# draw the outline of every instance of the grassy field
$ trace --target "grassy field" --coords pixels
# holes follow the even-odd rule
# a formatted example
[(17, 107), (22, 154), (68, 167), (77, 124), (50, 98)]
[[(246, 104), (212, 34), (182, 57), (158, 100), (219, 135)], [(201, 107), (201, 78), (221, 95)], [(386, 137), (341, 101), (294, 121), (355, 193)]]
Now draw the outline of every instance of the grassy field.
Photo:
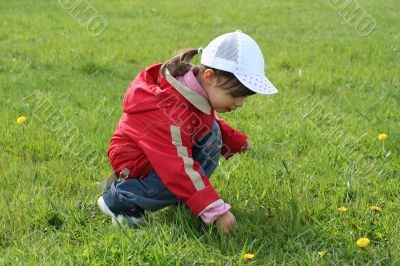
[[(356, 25), (343, 15), (331, 1), (181, 1), (88, 1), (83, 3), (97, 12), (98, 25), (86, 25), (87, 20), (77, 20), (69, 7), (73, 1), (0, 1), (0, 228), (0, 265), (40, 264), (205, 265), (301, 265), (330, 264), (349, 265), (400, 265), (400, 154), (400, 88), (400, 4), (398, 0), (378, 1), (355, 1), (376, 23), (375, 30), (363, 38)], [(250, 153), (223, 160), (211, 180), (223, 198), (232, 205), (238, 221), (237, 230), (230, 236), (223, 235), (214, 228), (206, 226), (183, 206), (146, 214), (147, 225), (137, 230), (114, 227), (109, 219), (100, 212), (95, 203), (100, 191), (96, 184), (111, 172), (106, 156), (109, 140), (121, 113), (121, 101), (127, 86), (140, 70), (150, 64), (167, 60), (175, 50), (185, 47), (203, 47), (216, 36), (239, 28), (250, 35), (260, 44), (265, 56), (268, 76), (281, 92), (272, 96), (253, 95), (238, 112), (222, 115), (231, 125), (247, 133), (254, 147)], [(355, 242), (361, 237), (368, 237), (372, 242), (365, 248), (358, 247)], [(243, 261), (244, 253), (256, 254), (252, 261)], [(380, 133), (389, 134), (385, 142), (377, 140)], [(20, 125), (16, 121), (21, 114), (28, 119)], [(291, 175), (283, 168), (282, 159), (286, 162)], [(377, 205), (382, 211), (370, 210), (371, 205)], [(339, 207), (348, 208), (345, 212), (338, 212)]]

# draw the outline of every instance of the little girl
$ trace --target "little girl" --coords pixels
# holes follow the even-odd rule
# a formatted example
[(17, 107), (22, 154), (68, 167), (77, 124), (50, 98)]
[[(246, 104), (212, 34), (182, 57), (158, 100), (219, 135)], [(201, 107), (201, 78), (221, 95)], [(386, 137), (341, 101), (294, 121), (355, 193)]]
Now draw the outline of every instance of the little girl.
[[(223, 120), (217, 116), (215, 112), (223, 113), (233, 111), (242, 106), (246, 97), (256, 93), (271, 94), (278, 92), (264, 74), (264, 60), (260, 48), (252, 38), (240, 31), (221, 35), (209, 43), (205, 49), (183, 49), (175, 57), (163, 64), (152, 65), (142, 71), (129, 86), (123, 101), (123, 114), (111, 139), (108, 155), (115, 173), (103, 183), (104, 192), (98, 200), (98, 205), (102, 211), (120, 223), (138, 224), (142, 222), (141, 218), (145, 210), (155, 211), (182, 201), (189, 207), (195, 216), (199, 216), (207, 224), (215, 223), (218, 228), (227, 233), (231, 231), (236, 221), (230, 210), (230, 205), (222, 200), (211, 184), (209, 179), (218, 164), (220, 154), (227, 158), (237, 153), (249, 150), (251, 146), (245, 134), (232, 128)], [(188, 62), (197, 54), (201, 55), (201, 65), (193, 65)]]

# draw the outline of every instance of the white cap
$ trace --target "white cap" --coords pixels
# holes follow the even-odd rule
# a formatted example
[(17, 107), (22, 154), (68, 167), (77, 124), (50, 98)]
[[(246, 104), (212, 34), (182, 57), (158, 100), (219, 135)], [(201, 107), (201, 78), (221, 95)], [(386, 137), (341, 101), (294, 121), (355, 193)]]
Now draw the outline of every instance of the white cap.
[(249, 36), (238, 30), (234, 32), (224, 34), (212, 40), (202, 52), (201, 59), (201, 64), (213, 68), (233, 73), (242, 84), (249, 89), (257, 93), (264, 94), (273, 94), (279, 92), (264, 74), (264, 59), (261, 50), (255, 41)]

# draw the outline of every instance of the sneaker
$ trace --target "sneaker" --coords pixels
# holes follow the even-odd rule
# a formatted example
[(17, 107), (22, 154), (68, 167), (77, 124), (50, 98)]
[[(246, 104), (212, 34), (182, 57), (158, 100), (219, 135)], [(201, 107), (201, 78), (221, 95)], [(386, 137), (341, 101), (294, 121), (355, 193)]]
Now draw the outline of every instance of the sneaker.
[(114, 224), (115, 225), (119, 224), (120, 225), (126, 224), (132, 226), (137, 226), (143, 224), (144, 222), (142, 218), (143, 213), (144, 213), (143, 209), (140, 208), (135, 211), (135, 216), (130, 216), (122, 214), (115, 214), (109, 209), (102, 196), (100, 196), (97, 202), (99, 207), (103, 213), (111, 217), (113, 225)]

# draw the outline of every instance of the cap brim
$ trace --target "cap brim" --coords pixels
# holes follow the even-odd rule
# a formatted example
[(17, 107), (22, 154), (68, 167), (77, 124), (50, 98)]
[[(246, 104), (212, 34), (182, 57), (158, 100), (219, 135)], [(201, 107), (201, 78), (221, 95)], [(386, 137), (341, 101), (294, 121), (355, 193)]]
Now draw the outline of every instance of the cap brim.
[(235, 74), (235, 75), (241, 83), (249, 89), (257, 93), (262, 94), (266, 94), (266, 95), (270, 94), (274, 94), (278, 92), (278, 91), (275, 87), (269, 80), (266, 76), (262, 75), (253, 75)]

